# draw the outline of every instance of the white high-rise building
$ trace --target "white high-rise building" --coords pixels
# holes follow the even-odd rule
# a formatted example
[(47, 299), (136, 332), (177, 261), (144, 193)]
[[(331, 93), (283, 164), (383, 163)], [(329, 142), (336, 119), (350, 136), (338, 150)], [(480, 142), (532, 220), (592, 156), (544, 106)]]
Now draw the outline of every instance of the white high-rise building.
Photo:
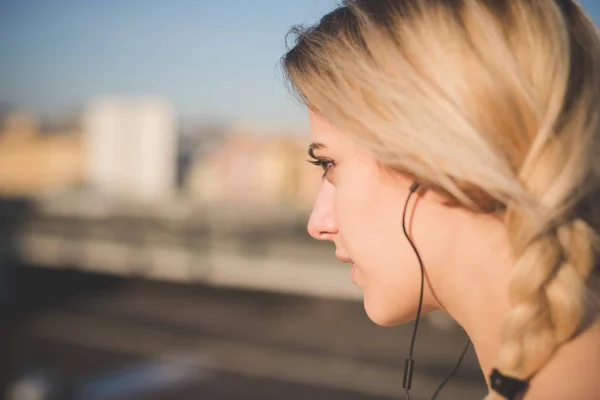
[(93, 189), (109, 196), (147, 202), (154, 202), (168, 199), (174, 192), (176, 185), (177, 151), (176, 123), (173, 107), (161, 98), (143, 98), (104, 98), (96, 100), (89, 109), (84, 121), (88, 161), (89, 178)]

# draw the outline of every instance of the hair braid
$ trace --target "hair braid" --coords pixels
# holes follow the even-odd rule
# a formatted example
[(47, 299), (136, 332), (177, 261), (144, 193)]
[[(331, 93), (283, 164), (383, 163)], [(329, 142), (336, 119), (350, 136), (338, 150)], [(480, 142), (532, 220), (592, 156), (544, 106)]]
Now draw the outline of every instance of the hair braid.
[[(592, 84), (586, 88), (571, 73), (561, 97), (563, 104), (558, 114), (547, 113), (545, 127), (553, 127), (546, 135), (536, 135), (536, 139), (520, 170), (519, 179), (535, 200), (516, 201), (506, 209), (505, 223), (516, 262), (511, 273), (509, 288), (510, 301), (513, 307), (506, 320), (496, 367), (505, 374), (527, 380), (537, 373), (550, 359), (559, 346), (573, 337), (586, 324), (591, 305), (588, 280), (595, 266), (597, 236), (591, 225), (595, 222), (580, 212), (579, 207), (589, 202), (597, 184), (595, 153), (598, 124), (592, 109), (598, 96)], [(580, 46), (580, 40), (593, 40), (593, 32), (578, 32), (580, 38), (569, 37), (569, 46)], [(580, 17), (573, 7), (561, 10), (566, 19)], [(594, 62), (587, 60), (572, 60), (584, 69)], [(491, 393), (489, 399), (499, 398), (497, 394)]]

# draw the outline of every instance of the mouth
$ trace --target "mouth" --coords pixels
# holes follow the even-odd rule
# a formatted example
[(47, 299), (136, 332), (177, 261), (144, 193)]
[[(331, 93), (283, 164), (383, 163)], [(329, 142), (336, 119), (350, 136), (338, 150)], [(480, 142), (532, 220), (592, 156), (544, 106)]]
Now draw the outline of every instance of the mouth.
[(336, 251), (335, 257), (340, 261), (347, 264), (351, 264), (352, 266), (350, 273), (350, 278), (353, 283), (356, 284), (356, 278), (357, 268), (353, 260), (348, 257), (343, 256), (339, 254)]
[(347, 257), (343, 257), (336, 254), (336, 258), (340, 261), (344, 263), (354, 264), (354, 261), (351, 259)]

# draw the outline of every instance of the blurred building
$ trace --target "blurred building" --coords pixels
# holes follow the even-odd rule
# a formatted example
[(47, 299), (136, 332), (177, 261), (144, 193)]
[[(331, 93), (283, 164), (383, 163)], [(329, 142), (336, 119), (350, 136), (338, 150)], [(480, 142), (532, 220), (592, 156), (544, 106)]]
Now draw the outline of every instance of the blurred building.
[(94, 102), (84, 117), (85, 144), (88, 155), (89, 180), (93, 189), (107, 196), (146, 202), (160, 201), (169, 198), (176, 190), (177, 168), (177, 139), (175, 113), (171, 105), (162, 99), (152, 98), (103, 98)]
[(251, 131), (238, 130), (230, 133), (220, 145), (213, 148), (195, 161), (191, 167), (186, 183), (187, 193), (199, 202), (225, 202), (277, 204), (286, 204), (301, 208), (310, 207), (318, 189), (320, 183), (318, 170), (306, 162), (306, 150), (304, 142), (288, 136), (262, 137)]
[(33, 117), (23, 112), (13, 111), (6, 116), (0, 134), (0, 195), (15, 197), (29, 197), (34, 196), (46, 190), (57, 189), (79, 185), (85, 182), (85, 156), (80, 132), (55, 132), (51, 135), (42, 135), (39, 130), (38, 121)]

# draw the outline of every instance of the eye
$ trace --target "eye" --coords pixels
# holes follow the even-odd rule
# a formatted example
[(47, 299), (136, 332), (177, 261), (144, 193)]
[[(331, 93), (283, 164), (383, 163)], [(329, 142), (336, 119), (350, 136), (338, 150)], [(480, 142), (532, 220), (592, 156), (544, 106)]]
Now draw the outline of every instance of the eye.
[(325, 178), (332, 167), (336, 165), (334, 161), (330, 159), (321, 158), (317, 158), (313, 160), (308, 160), (308, 162), (316, 166), (318, 166), (322, 168), (324, 172), (322, 178), (323, 179)]

